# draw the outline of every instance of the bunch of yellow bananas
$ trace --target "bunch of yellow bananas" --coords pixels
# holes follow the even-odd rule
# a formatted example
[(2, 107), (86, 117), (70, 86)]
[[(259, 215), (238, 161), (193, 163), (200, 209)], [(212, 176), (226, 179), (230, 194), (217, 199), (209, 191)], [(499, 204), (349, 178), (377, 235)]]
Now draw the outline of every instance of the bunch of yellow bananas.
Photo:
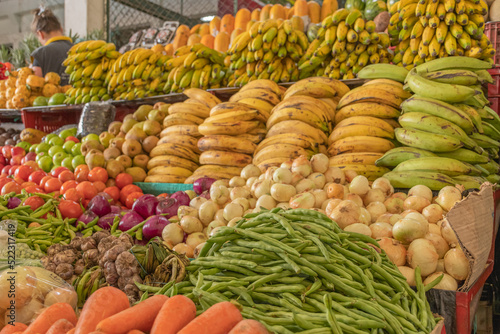
[(259, 143), (266, 135), (266, 123), (274, 106), (281, 101), (282, 91), (275, 82), (267, 79), (253, 81), (243, 87), (239, 92), (232, 96), (228, 102), (220, 103), (210, 110), (210, 116), (199, 127), (199, 131), (203, 136), (198, 142), (198, 149), (202, 152), (200, 156), (200, 163), (201, 167), (196, 170), (191, 178), (185, 182), (191, 182), (201, 177), (210, 177), (218, 179), (229, 179), (240, 174), (242, 168), (252, 163), (254, 151)]
[(115, 45), (101, 40), (94, 40), (92, 41), (87, 41), (76, 44), (68, 51), (68, 57), (63, 63), (66, 68), (65, 72), (70, 75), (70, 84), (74, 87), (69, 89), (66, 93), (68, 97), (65, 102), (68, 104), (76, 104), (85, 103), (93, 101), (109, 100), (111, 98), (105, 85), (105, 79), (109, 70), (113, 65), (116, 59), (120, 56), (119, 52), (115, 50)]
[(198, 128), (210, 114), (210, 110), (221, 102), (218, 98), (204, 90), (196, 88), (188, 88), (183, 93), (190, 98), (183, 102), (173, 104), (168, 107), (168, 114), (163, 120), (163, 129), (160, 134), (160, 139), (150, 153), (150, 159), (147, 166), (149, 170), (145, 182), (175, 183), (183, 183), (192, 176), (194, 171), (199, 167), (200, 157), (201, 152), (198, 148), (197, 144), (200, 137), (202, 136)]
[(397, 46), (395, 52), (393, 63), (410, 69), (423, 63), (438, 58), (453, 56), (465, 56), (485, 60), (492, 63), (496, 50), (484, 33), (484, 27), (485, 21), (483, 15), (488, 14), (488, 6), (484, 0), (402, 0), (391, 6), (390, 11), (391, 18), (388, 29), (392, 44)]
[[(399, 104), (412, 95), (403, 90), (403, 84), (397, 81), (388, 79), (374, 79), (357, 88), (350, 91), (340, 100), (335, 118), (336, 125), (328, 139), (330, 160), (330, 166), (352, 170), (373, 180), (390, 171), (388, 168), (376, 166), (375, 161), (382, 157), (384, 153), (394, 148), (393, 140), (395, 137), (393, 129), (399, 127), (397, 120), (400, 114)], [(384, 64), (385, 67), (390, 66), (397, 66)]]
[(392, 56), (389, 51), (390, 42), (388, 34), (375, 32), (375, 23), (371, 21), (365, 21), (360, 11), (356, 9), (348, 10), (343, 8), (326, 17), (322, 22), (316, 38), (311, 43), (299, 63), (300, 78), (305, 78), (313, 76), (325, 76), (335, 79), (350, 79), (355, 78), (358, 72), (365, 66), (369, 64), (390, 63)]
[(224, 64), (224, 58), (223, 54), (205, 46), (200, 43), (187, 46), (182, 46), (175, 51), (175, 57), (167, 61), (165, 66), (169, 74), (165, 83), (162, 88), (165, 93), (176, 92), (180, 92), (187, 88), (197, 88), (201, 89), (218, 88), (225, 85), (223, 81), (226, 71)]
[(242, 86), (250, 81), (258, 79), (269, 79), (277, 83), (284, 82), (297, 81), (299, 77), (299, 71), (296, 64), (300, 59), (309, 45), (307, 37), (304, 32), (294, 29), (291, 20), (270, 19), (260, 22), (255, 22), (248, 31), (244, 32), (236, 37), (228, 51), (228, 55), (224, 61), (229, 68), (228, 81), (228, 87)]
[(160, 51), (156, 51), (149, 49), (138, 48), (133, 50), (128, 51), (116, 59), (105, 79), (105, 83), (108, 88), (108, 93), (116, 100), (129, 100), (163, 94), (163, 86), (169, 74), (165, 67), (165, 63), (170, 57), (164, 54)]
[[(341, 97), (349, 91), (348, 87), (340, 81), (322, 77), (314, 77), (301, 80), (288, 88), (283, 94), (283, 101), (279, 103), (273, 108), (267, 121), (267, 127), (268, 131), (265, 139), (256, 147), (253, 160), (253, 164), (258, 166), (263, 170), (273, 166), (279, 166), (283, 163), (303, 155), (308, 157), (318, 152), (327, 153), (326, 146), (329, 134), (332, 128), (337, 104)], [(275, 84), (275, 89), (278, 93), (279, 87)]]

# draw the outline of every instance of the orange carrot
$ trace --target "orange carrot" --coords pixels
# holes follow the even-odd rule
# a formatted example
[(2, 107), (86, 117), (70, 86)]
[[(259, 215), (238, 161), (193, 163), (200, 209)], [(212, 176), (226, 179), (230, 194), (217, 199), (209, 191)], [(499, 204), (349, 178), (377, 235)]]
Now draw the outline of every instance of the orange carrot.
[(77, 324), (76, 325), (74, 334), (88, 334), (96, 330), (96, 326), (101, 321), (128, 308), (129, 308), (129, 301), (127, 295), (119, 289), (112, 287), (104, 287), (99, 289), (90, 296), (84, 305)]
[(46, 333), (51, 326), (57, 321), (61, 319), (65, 319), (74, 325), (77, 323), (77, 317), (73, 309), (70, 304), (66, 303), (55, 303), (44, 310), (29, 326), (24, 332), (24, 334), (42, 334)]
[(15, 321), (13, 325), (8, 324), (5, 326), (3, 328), (0, 332), (0, 334), (12, 334), (19, 331), (25, 331), (28, 326), (22, 323), (16, 322)]
[(60, 319), (53, 324), (46, 333), (47, 334), (65, 334), (70, 330), (74, 328), (74, 324), (65, 319)]
[(74, 328), (70, 330), (65, 334), (74, 334), (75, 330), (75, 328)]
[(146, 332), (150, 331), (159, 312), (162, 307), (169, 298), (163, 295), (156, 295), (141, 302), (134, 306), (109, 317), (99, 322), (96, 328), (97, 331), (105, 332), (109, 334), (125, 334), (133, 329), (137, 329)]
[(181, 295), (176, 295), (168, 300), (161, 309), (158, 314), (151, 330), (151, 334), (176, 334), (196, 317), (196, 305), (188, 298)]
[(228, 333), (231, 334), (269, 334), (268, 330), (266, 328), (263, 324), (258, 321), (251, 319), (246, 319), (241, 321)]
[(236, 306), (229, 302), (221, 302), (214, 305), (192, 321), (176, 334), (226, 334), (243, 319), (240, 312)]
[(139, 330), (135, 329), (130, 331), (126, 334), (145, 334), (145, 333)]

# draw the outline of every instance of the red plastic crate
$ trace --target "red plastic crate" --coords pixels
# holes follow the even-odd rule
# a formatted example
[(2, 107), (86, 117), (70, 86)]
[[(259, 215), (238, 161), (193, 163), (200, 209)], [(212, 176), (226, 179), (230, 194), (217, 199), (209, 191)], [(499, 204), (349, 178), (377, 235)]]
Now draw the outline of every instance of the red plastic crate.
[(492, 77), (494, 81), (494, 83), (492, 84), (488, 84), (488, 97), (496, 97), (500, 96), (500, 68), (489, 69), (488, 71)]
[(492, 108), (499, 116), (500, 114), (500, 109), (499, 111), (500, 101), (500, 97), (489, 97), (488, 99), (490, 102), (490, 108)]
[(486, 35), (491, 42), (496, 51), (495, 58), (494, 57), (495, 63), (496, 64), (500, 64), (500, 22), (498, 21), (496, 22), (489, 22), (485, 24), (484, 34)]
[(82, 112), (82, 108), (75, 108), (71, 107), (65, 108), (48, 108), (27, 108), (21, 110), (22, 121), (23, 121), (25, 128), (33, 128), (48, 133), (52, 132), (65, 125), (72, 124), (78, 124)]

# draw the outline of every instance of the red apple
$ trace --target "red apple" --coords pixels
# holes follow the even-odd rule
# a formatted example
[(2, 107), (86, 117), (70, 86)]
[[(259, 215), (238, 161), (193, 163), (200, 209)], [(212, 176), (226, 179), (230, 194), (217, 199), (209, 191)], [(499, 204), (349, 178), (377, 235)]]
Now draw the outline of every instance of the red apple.
[(6, 160), (4, 156), (0, 154), (0, 164), (5, 165), (7, 164)]
[(6, 145), (2, 147), (2, 152), (3, 156), (7, 159), (10, 159), (12, 156), (11, 152), (12, 146), (10, 145)]
[(12, 166), (11, 165), (7, 165), (2, 168), (2, 172), (1, 174), (5, 175), (9, 175), (9, 172)]
[(18, 146), (11, 148), (11, 155), (14, 156), (22, 156), (22, 157), (26, 155), (26, 151), (21, 147), (16, 147)]
[(20, 165), (22, 164), (22, 160), (24, 156), (20, 155), (17, 155), (13, 156), (10, 160), (10, 164), (14, 166), (15, 165)]
[[(34, 152), (30, 152), (26, 154), (23, 159), (25, 160), (23, 161), (36, 161), (36, 156), (38, 155)], [(1, 164), (1, 159), (0, 162)]]
[(53, 169), (50, 173), (50, 175), (56, 178), (64, 171), (68, 171), (69, 169), (65, 167), (59, 166), (61, 167), (57, 167)]
[(66, 136), (65, 142), (70, 141), (75, 141), (73, 142), (78, 143), (80, 142), (79, 139), (73, 136), (68, 136), (67, 138)]

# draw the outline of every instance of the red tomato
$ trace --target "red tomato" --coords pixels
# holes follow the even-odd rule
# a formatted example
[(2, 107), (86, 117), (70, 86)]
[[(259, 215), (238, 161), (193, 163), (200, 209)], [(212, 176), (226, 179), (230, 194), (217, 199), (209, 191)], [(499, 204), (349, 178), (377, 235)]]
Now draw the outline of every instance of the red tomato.
[(120, 197), (120, 191), (118, 187), (114, 186), (110, 187), (107, 187), (102, 191), (108, 194), (112, 197), (115, 202), (119, 201)]
[(11, 148), (11, 154), (13, 157), (18, 155), (22, 157), (24, 157), (26, 155), (26, 151), (21, 147), (16, 146)]
[(76, 167), (74, 173), (77, 174), (83, 171), (87, 172), (87, 173), (89, 172), (89, 168), (88, 165), (82, 164), (84, 165), (80, 165)]
[(51, 175), (47, 175), (43, 177), (40, 182), (39, 185), (40, 186), (43, 188), (45, 187), (45, 183), (49, 180), (54, 178)]
[(78, 218), (83, 212), (82, 208), (81, 207), (77, 202), (68, 200), (61, 200), (58, 207), (61, 213), (64, 218)]
[(111, 179), (108, 179), (106, 183), (106, 187), (112, 187), (116, 186), (116, 184), (115, 179), (109, 178)]
[(45, 193), (43, 189), (42, 189), (37, 186), (28, 186), (30, 187), (26, 187), (25, 189), (27, 193)]
[(81, 182), (88, 181), (88, 171), (81, 171), (78, 173), (75, 172), (75, 177), (76, 181)]
[(32, 173), (31, 174), (28, 179), (31, 182), (33, 182), (39, 185), (43, 177), (47, 176), (47, 173), (42, 170), (37, 170)]
[(80, 192), (83, 196), (83, 198), (87, 199), (91, 199), (96, 196), (98, 192), (94, 185), (90, 182), (89, 181), (85, 181), (80, 183), (76, 186), (76, 190)]
[(50, 172), (50, 175), (57, 178), (63, 171), (69, 171), (69, 169), (65, 167), (60, 166), (55, 168)]
[(14, 177), (18, 177), (24, 180), (24, 181), (28, 181), (30, 175), (33, 171), (33, 170), (30, 166), (24, 165), (23, 165), (18, 168), (17, 169), (14, 175), (16, 176)]
[(14, 175), (16, 170), (19, 169), (17, 168), (21, 166), (17, 165), (14, 165), (10, 168), (9, 173), (9, 175)]
[(120, 194), (120, 200), (124, 205), (126, 202), (126, 198), (127, 200), (128, 195), (134, 192), (141, 192), (142, 194), (142, 190), (137, 186), (132, 184), (129, 184), (121, 189)]
[(4, 177), (0, 179), (0, 189), (3, 188), (4, 185), (9, 182), (12, 182), (13, 180), (9, 178), (5, 177)]
[(21, 185), (22, 184), (25, 182), (23, 179), (16, 177), (15, 176), (13, 180), (17, 183)]
[(37, 187), (36, 186), (38, 185), (33, 182), (25, 182), (21, 184), (22, 188), (25, 189), (28, 187), (33, 186)]
[(2, 154), (6, 159), (10, 159), (12, 157), (11, 150), (12, 146), (10, 145), (6, 145), (2, 147)]
[(90, 199), (85, 199), (83, 200), (82, 201), (82, 205), (83, 205), (86, 210), (90, 201)]
[(100, 181), (94, 181), (96, 182), (92, 182), (92, 183), (98, 192), (103, 192), (106, 187), (105, 183), (104, 183)]
[(7, 175), (5, 176), (9, 175), (11, 167), (12, 167), (11, 165), (7, 165), (2, 168), (2, 173), (0, 174), (5, 175)]
[(31, 196), (24, 200), (23, 205), (29, 205), (33, 211), (42, 206), (45, 204), (45, 201), (41, 198), (37, 196)]
[(15, 155), (17, 156), (13, 156), (10, 160), (10, 164), (13, 165), (21, 165), (22, 163), (23, 156), (19, 155)]
[(48, 193), (59, 191), (62, 185), (62, 183), (59, 179), (55, 178), (54, 178), (47, 180), (44, 185), (44, 190)]
[(5, 195), (11, 193), (11, 192), (15, 192), (16, 194), (20, 194), (22, 189), (21, 185), (20, 185), (17, 183), (12, 181), (7, 183), (3, 186), (1, 191), (1, 195)]
[(58, 179), (63, 183), (67, 181), (74, 180), (75, 180), (75, 176), (74, 175), (71, 171), (67, 170), (69, 171), (64, 171), (59, 174)]
[(169, 198), (170, 195), (167, 193), (163, 193), (161, 194), (160, 194), (156, 197), (160, 197)]
[(69, 200), (76, 201), (74, 202), (79, 202), (81, 201), (83, 197), (81, 193), (76, 190), (76, 188), (68, 188), (63, 195), (64, 199)]
[(120, 173), (115, 177), (116, 186), (121, 189), (128, 185), (132, 184), (133, 183), (133, 179), (131, 175), (126, 173)]
[(131, 192), (127, 197), (125, 202), (128, 209), (131, 209), (133, 205), (134, 202), (144, 194), (141, 192)]
[(63, 194), (68, 190), (72, 188), (76, 188), (76, 187), (78, 183), (77, 182), (73, 180), (69, 180), (69, 181), (64, 182), (61, 187), (60, 192)]
[(88, 177), (89, 181), (94, 182), (100, 181), (104, 183), (108, 180), (108, 175), (107, 170), (101, 167), (94, 167), (89, 173)]
[(66, 136), (65, 142), (70, 141), (70, 140), (76, 142), (74, 143), (78, 143), (81, 141), (77, 140), (79, 139), (73, 136), (68, 136), (67, 138)]

